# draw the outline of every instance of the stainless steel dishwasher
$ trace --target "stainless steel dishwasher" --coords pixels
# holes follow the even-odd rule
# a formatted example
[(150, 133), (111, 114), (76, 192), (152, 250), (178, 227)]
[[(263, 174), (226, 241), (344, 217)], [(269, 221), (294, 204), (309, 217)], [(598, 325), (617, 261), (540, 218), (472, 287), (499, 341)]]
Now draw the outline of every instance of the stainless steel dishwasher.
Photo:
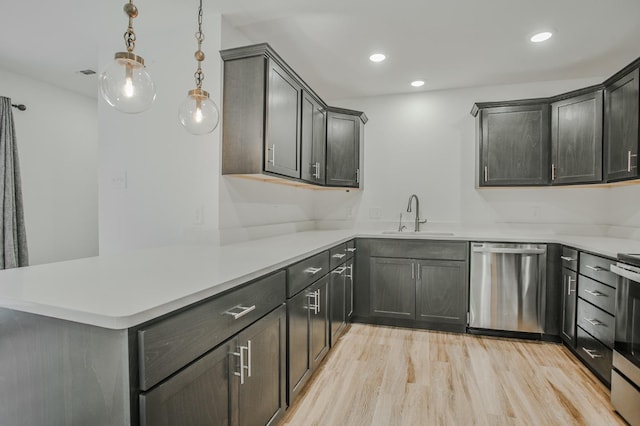
[(546, 259), (547, 247), (543, 244), (483, 243), (472, 243), (471, 248), (470, 305), (469, 328), (538, 333), (544, 333), (546, 281)]

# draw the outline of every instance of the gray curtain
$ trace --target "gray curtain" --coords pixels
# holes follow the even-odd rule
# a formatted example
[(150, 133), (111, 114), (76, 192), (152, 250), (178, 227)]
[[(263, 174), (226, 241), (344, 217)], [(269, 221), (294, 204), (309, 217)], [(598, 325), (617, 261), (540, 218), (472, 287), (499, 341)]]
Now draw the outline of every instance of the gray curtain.
[(2, 246), (2, 252), (0, 258), (0, 269), (5, 269), (28, 265), (28, 256), (24, 216), (20, 174), (13, 114), (10, 98), (0, 97), (0, 199), (2, 210), (2, 223), (0, 227), (0, 242)]

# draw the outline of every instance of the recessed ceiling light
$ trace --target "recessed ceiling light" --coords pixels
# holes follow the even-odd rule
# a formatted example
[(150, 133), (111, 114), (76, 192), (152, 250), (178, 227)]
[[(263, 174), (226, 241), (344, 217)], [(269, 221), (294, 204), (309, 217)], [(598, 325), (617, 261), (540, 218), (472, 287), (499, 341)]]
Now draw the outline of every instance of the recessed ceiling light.
[(372, 54), (369, 58), (372, 62), (381, 62), (385, 60), (386, 58), (386, 56), (384, 54), (380, 53), (374, 53), (376, 54)]
[(543, 42), (551, 38), (553, 34), (550, 32), (541, 32), (531, 36), (530, 41), (536, 43)]
[(426, 83), (422, 80), (416, 80), (412, 82), (411, 81), (411, 86), (416, 87), (416, 88), (419, 87), (423, 86)]

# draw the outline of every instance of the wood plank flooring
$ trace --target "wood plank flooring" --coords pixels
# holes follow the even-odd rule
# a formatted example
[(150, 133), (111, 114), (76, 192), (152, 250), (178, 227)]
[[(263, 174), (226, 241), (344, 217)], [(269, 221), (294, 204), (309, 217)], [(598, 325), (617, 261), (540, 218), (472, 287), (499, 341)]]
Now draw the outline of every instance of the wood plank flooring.
[(615, 414), (609, 400), (609, 391), (562, 345), (387, 327), (352, 324), (290, 409), (280, 425), (350, 425), (599, 425), (625, 425), (620, 417)]

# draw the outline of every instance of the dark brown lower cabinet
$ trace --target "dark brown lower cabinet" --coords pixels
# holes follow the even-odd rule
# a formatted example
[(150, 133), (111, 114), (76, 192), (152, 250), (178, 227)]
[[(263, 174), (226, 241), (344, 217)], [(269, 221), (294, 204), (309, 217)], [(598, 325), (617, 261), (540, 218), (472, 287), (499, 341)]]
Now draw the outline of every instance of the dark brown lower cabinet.
[(330, 272), (330, 289), (329, 293), (330, 297), (330, 316), (331, 338), (331, 346), (333, 346), (345, 328), (346, 324), (345, 291), (345, 283), (347, 272), (347, 266), (343, 264)]
[(328, 306), (329, 276), (327, 275), (301, 292), (287, 302), (288, 316), (288, 403), (291, 404), (295, 399), (308, 380), (312, 373), (329, 351), (329, 313)]
[(452, 324), (466, 326), (467, 298), (467, 287), (465, 278), (467, 273), (465, 262), (455, 261), (419, 260), (417, 264), (416, 298), (416, 319), (423, 322)]
[(281, 306), (148, 392), (140, 394), (140, 424), (144, 426), (180, 425), (184, 426), (221, 425), (264, 425), (276, 421), (286, 410), (285, 395), (285, 365), (286, 320), (285, 307)]

